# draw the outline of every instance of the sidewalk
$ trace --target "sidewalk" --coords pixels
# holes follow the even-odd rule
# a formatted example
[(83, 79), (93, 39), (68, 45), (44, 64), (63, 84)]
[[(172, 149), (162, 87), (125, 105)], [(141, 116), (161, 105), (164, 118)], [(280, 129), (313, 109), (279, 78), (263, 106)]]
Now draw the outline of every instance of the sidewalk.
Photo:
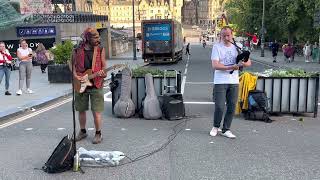
[[(33, 111), (38, 107), (46, 104), (52, 101), (62, 97), (70, 95), (72, 86), (71, 84), (57, 83), (49, 83), (47, 73), (42, 74), (39, 66), (35, 66), (32, 72), (31, 85), (31, 89), (35, 92), (32, 94), (26, 94), (24, 90), (22, 96), (16, 96), (16, 91), (18, 90), (19, 70), (11, 71), (10, 86), (9, 91), (13, 94), (10, 96), (4, 96), (5, 90), (4, 86), (5, 80), (5, 76), (0, 85), (0, 95), (1, 99), (0, 104), (0, 120), (4, 120), (17, 114), (28, 110)], [(111, 66), (115, 64), (126, 64), (130, 67), (143, 66), (144, 62), (141, 57), (134, 61), (131, 59), (129, 59), (130, 55), (130, 51), (129, 53), (119, 56), (117, 56), (107, 61), (107, 67)], [(110, 78), (110, 74), (108, 74), (107, 78)], [(24, 89), (25, 91), (26, 86), (24, 83)], [(132, 51), (131, 56), (132, 58)]]
[(295, 55), (294, 61), (290, 63), (285, 62), (283, 53), (280, 50), (277, 57), (277, 62), (275, 63), (273, 63), (273, 59), (271, 51), (267, 50), (264, 51), (264, 56), (266, 57), (261, 57), (261, 50), (255, 50), (251, 52), (250, 58), (253, 60), (267, 64), (275, 68), (284, 68), (282, 69), (289, 68), (294, 68), (294, 69), (298, 68), (303, 69), (308, 72), (320, 72), (320, 64), (317, 62), (310, 62), (306, 63), (303, 56), (301, 56)]

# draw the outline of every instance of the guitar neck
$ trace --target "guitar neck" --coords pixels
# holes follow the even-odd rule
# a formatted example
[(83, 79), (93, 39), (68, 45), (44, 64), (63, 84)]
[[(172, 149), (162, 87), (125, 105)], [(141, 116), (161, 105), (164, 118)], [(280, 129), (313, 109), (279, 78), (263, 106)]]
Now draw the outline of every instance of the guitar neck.
[[(94, 73), (88, 76), (88, 78), (89, 80), (94, 78), (100, 75), (97, 74), (99, 73)], [(113, 67), (112, 65), (111, 67), (104, 69), (104, 73), (107, 73), (109, 71), (116, 68), (114, 66)]]

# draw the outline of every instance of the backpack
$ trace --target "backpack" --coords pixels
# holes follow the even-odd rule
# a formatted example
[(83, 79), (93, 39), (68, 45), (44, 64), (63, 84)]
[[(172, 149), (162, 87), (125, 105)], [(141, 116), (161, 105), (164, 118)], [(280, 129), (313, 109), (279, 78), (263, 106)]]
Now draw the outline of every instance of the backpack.
[(272, 121), (269, 117), (268, 110), (269, 106), (268, 104), (268, 100), (267, 96), (265, 92), (260, 90), (250, 90), (248, 96), (248, 109), (244, 112), (245, 114), (245, 119), (248, 120), (257, 120), (264, 121), (268, 123), (272, 122)]
[(74, 144), (72, 140), (69, 136), (65, 136), (60, 142), (51, 155), (43, 167), (42, 166), (43, 171), (47, 172), (48, 173), (57, 173), (66, 171), (72, 169), (73, 165), (74, 158), (75, 152), (75, 148)]

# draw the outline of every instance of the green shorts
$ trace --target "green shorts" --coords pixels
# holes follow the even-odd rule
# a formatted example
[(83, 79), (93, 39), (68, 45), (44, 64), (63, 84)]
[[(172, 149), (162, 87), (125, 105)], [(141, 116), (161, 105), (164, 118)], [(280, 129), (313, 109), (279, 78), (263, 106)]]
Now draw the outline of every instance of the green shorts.
[(103, 112), (104, 110), (104, 96), (102, 87), (101, 89), (91, 88), (93, 89), (88, 89), (83, 93), (79, 93), (75, 92), (75, 107), (76, 111), (83, 112), (88, 110), (89, 108), (89, 98), (90, 96), (90, 100), (91, 110), (94, 112)]

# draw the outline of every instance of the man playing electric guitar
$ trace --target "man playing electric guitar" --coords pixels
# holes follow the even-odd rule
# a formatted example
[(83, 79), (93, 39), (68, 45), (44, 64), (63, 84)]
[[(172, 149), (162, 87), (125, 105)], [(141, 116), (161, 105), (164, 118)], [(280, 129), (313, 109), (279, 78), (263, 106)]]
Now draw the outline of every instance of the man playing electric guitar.
[[(86, 126), (86, 112), (89, 106), (89, 98), (94, 121), (96, 131), (95, 136), (92, 142), (94, 144), (101, 143), (102, 139), (101, 129), (102, 127), (102, 113), (104, 110), (103, 82), (103, 79), (107, 76), (104, 70), (106, 66), (105, 57), (105, 49), (102, 47), (100, 47), (100, 39), (98, 31), (96, 29), (89, 27), (84, 31), (82, 35), (83, 41), (79, 47), (75, 48), (72, 55), (73, 67), (74, 71), (73, 75), (76, 80), (82, 82), (86, 80), (82, 75), (88, 70), (91, 69), (93, 74), (94, 73), (98, 75), (91, 80), (92, 86), (88, 86), (83, 93), (75, 91), (75, 109), (79, 112), (79, 116), (80, 130), (76, 137), (76, 141), (79, 141), (87, 137)], [(72, 69), (72, 63), (69, 64), (70, 69)]]

